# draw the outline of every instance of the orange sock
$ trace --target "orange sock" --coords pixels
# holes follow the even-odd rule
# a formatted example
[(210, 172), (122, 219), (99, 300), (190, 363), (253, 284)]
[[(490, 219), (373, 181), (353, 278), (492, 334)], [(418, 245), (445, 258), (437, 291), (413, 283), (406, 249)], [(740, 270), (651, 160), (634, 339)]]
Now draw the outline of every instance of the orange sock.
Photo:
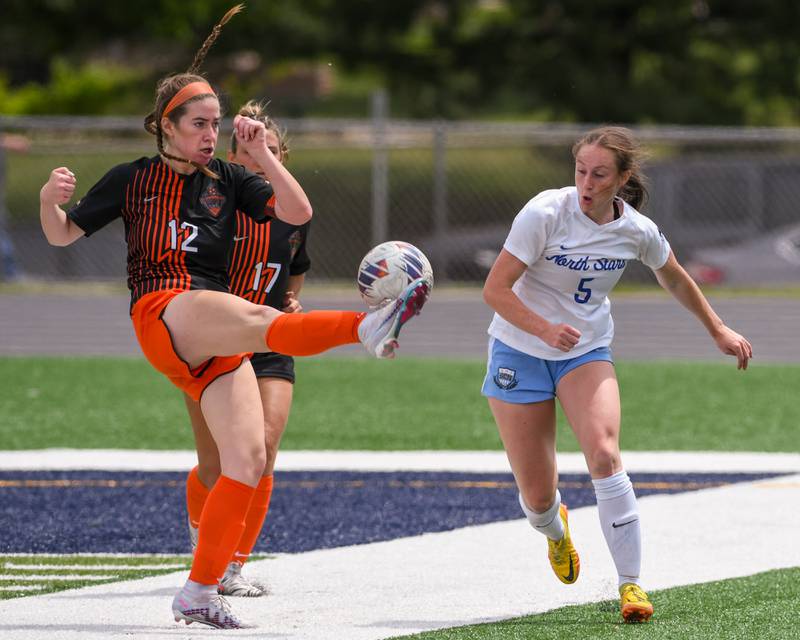
[(186, 484), (186, 501), (188, 514), (192, 527), (199, 527), (202, 511), (209, 494), (209, 490), (201, 481), (198, 474), (198, 468), (196, 465), (189, 473)]
[(306, 313), (285, 314), (273, 320), (266, 332), (265, 341), (270, 350), (286, 355), (301, 356), (317, 354), (337, 346), (359, 342), (357, 329), (360, 322), (366, 314), (352, 311), (314, 311)]
[(273, 487), (273, 475), (262, 477), (254, 494), (245, 522), (245, 528), (236, 550), (231, 560), (244, 564), (251, 552), (261, 532), (268, 510)]
[(255, 491), (253, 487), (221, 475), (210, 492), (200, 519), (200, 532), (198, 545), (195, 553), (189, 579), (197, 583), (209, 585), (215, 584), (221, 579), (245, 528), (245, 520)]

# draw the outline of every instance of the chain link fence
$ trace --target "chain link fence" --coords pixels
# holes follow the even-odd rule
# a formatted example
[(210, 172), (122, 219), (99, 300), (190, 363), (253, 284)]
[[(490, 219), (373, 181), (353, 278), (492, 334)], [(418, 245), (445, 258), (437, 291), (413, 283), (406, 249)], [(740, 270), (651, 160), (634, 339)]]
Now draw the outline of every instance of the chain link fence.
[[(378, 108), (373, 120), (283, 120), (290, 142), (289, 168), (306, 189), (315, 210), (309, 247), (314, 281), (352, 280), (361, 257), (373, 245), (388, 239), (404, 239), (424, 249), (433, 264), (437, 281), (480, 282), (485, 277), (518, 210), (539, 190), (573, 184), (572, 143), (590, 127), (581, 125), (474, 122), (415, 122), (385, 119)], [(742, 129), (649, 127), (633, 129), (652, 155), (645, 169), (650, 179), (651, 200), (643, 211), (657, 222), (678, 255), (699, 281), (749, 286), (800, 282), (800, 129)], [(13, 262), (19, 274), (43, 279), (124, 279), (125, 251), (121, 221), (67, 248), (51, 248), (45, 241), (38, 224), (38, 193), (53, 168), (67, 165), (78, 177), (78, 194), (82, 194), (113, 165), (155, 153), (154, 139), (142, 131), (141, 118), (0, 117), (0, 131), (22, 134), (31, 142), (27, 153), (5, 152), (5, 210), (0, 213), (0, 232), (5, 228), (3, 271), (7, 277)], [(628, 282), (650, 282), (653, 276), (647, 269), (632, 263), (624, 277)], [(228, 140), (224, 131), (218, 148), (222, 154)]]

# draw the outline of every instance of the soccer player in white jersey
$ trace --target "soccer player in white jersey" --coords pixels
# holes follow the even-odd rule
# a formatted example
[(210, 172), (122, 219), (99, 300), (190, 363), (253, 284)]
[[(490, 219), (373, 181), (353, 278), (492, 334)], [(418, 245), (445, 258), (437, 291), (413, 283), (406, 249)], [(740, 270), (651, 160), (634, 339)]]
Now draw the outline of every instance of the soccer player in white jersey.
[(595, 490), (601, 527), (618, 573), (621, 614), (626, 622), (643, 622), (653, 615), (653, 605), (640, 585), (641, 541), (639, 515), (633, 487), (623, 466), (619, 449), (620, 399), (610, 348), (614, 332), (608, 296), (629, 260), (638, 259), (654, 271), (658, 282), (701, 321), (722, 352), (737, 357), (738, 369), (746, 369), (753, 350), (748, 340), (726, 326), (679, 263), (655, 223), (637, 211), (647, 199), (641, 167), (642, 152), (629, 129), (605, 126), (590, 132), (574, 145), (575, 186), (543, 191), (526, 204), (515, 219), (504, 246), (485, 282), (484, 299), (496, 312), (489, 329), (489, 356), (482, 394), (487, 396), (518, 487), (520, 504), (531, 525), (548, 538), (548, 557), (558, 579), (569, 585), (578, 579), (580, 560), (570, 537), (566, 510), (557, 488), (555, 399), (556, 395), (583, 451)]

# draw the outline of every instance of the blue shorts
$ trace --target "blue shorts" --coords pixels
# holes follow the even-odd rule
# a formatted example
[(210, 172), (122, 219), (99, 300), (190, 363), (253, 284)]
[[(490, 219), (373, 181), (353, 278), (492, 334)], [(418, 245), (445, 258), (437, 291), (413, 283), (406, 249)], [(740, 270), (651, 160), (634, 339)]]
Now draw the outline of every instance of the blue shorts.
[(482, 388), (482, 395), (517, 404), (525, 404), (545, 401), (554, 398), (559, 381), (564, 375), (583, 364), (594, 361), (614, 362), (609, 347), (600, 347), (578, 357), (562, 360), (544, 360), (517, 350), (492, 337), (489, 343), (489, 356), (486, 375)]

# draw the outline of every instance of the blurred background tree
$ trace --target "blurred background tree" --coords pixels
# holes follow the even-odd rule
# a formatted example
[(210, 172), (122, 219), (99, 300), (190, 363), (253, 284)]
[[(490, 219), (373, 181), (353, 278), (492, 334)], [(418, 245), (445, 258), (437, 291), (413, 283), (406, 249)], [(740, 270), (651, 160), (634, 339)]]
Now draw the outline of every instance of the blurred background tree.
[[(245, 12), (226, 26), (205, 67), (208, 75), (234, 105), (254, 95), (272, 99), (276, 115), (365, 116), (370, 92), (381, 86), (390, 90), (392, 116), (418, 118), (497, 118), (558, 121), (748, 125), (800, 125), (800, 42), (796, 33), (800, 12), (798, 0), (601, 0), (403, 0), (395, 3), (370, 0), (250, 0)], [(102, 0), (4, 0), (0, 37), (0, 113), (144, 114), (150, 107), (156, 78), (184, 69), (215, 21), (233, 4), (232, 0), (141, 0), (137, 2), (109, 2)]]

